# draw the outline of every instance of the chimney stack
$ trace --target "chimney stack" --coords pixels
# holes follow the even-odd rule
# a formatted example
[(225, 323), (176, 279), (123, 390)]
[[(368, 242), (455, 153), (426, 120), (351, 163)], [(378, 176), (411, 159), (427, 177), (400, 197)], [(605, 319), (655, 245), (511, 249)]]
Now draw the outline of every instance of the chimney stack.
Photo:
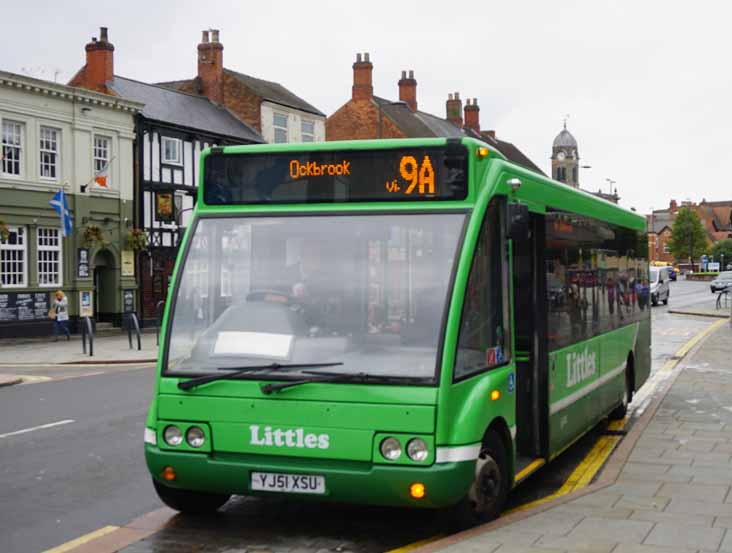
[(495, 140), (496, 138), (496, 131), (492, 129), (485, 132), (488, 136)]
[(449, 94), (446, 103), (446, 119), (461, 129), (463, 125), (462, 112), (462, 101), (459, 96), (459, 92), (455, 92), (454, 94)]
[(464, 110), (464, 122), (465, 126), (473, 130), (477, 133), (480, 133), (479, 112), (480, 109), (477, 102), (477, 98), (469, 99), (468, 97)]
[(223, 67), (223, 46), (219, 41), (219, 30), (202, 31), (202, 41), (198, 46), (198, 77), (200, 92), (214, 102), (218, 104), (224, 104)]
[(370, 60), (369, 53), (364, 53), (362, 59), (362, 54), (357, 53), (356, 61), (353, 65), (353, 77), (352, 100), (370, 100), (373, 96), (372, 74), (373, 66)]
[(86, 56), (86, 63), (83, 82), (77, 86), (83, 86), (103, 93), (107, 93), (107, 83), (113, 80), (114, 76), (114, 72), (113, 57), (114, 47), (108, 40), (108, 31), (107, 27), (100, 27), (100, 40), (92, 36), (92, 41), (85, 46)]
[(407, 75), (407, 71), (402, 71), (401, 79), (398, 81), (399, 91), (399, 100), (404, 102), (407, 104), (411, 111), (417, 111), (417, 106), (416, 91), (417, 83), (414, 77), (414, 71), (410, 69)]

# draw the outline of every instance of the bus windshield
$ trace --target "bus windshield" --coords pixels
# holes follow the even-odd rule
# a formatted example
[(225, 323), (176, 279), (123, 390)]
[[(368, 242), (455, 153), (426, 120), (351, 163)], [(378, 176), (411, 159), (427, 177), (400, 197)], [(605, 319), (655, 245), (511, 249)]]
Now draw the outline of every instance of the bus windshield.
[[(167, 372), (200, 373), (268, 364), (342, 363), (337, 372), (434, 379), (443, 318), (454, 260), (466, 214), (444, 213), (294, 216), (206, 217), (199, 219), (182, 266), (170, 315)], [(274, 368), (265, 378), (277, 378)], [(286, 369), (288, 377), (300, 371)]]

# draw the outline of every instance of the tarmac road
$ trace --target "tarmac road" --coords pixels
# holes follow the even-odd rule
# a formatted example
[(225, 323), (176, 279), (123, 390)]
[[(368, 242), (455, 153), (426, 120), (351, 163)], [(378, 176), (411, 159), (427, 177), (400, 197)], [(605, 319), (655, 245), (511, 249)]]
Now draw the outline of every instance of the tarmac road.
[[(144, 462), (142, 442), (145, 415), (153, 390), (154, 368), (127, 369), (65, 380), (56, 380), (0, 389), (0, 533), (4, 553), (25, 553), (44, 550), (108, 525), (124, 525), (132, 519), (162, 506), (153, 492)], [(430, 513), (358, 507), (237, 498), (218, 516), (199, 520), (176, 515), (166, 530), (122, 550), (126, 553), (169, 550), (206, 552), (233, 549), (281, 550), (285, 546), (303, 551), (333, 550), (383, 552), (435, 534), (436, 520)], [(654, 307), (653, 370), (657, 370), (684, 343), (714, 320), (669, 314), (667, 306)], [(669, 307), (686, 307), (713, 300), (706, 283), (680, 281), (672, 284)], [(564, 467), (554, 463), (546, 478), (532, 479), (526, 501), (551, 492), (575, 466), (570, 455)], [(579, 448), (574, 454), (575, 459), (583, 456)], [(579, 447), (591, 447), (591, 440)]]

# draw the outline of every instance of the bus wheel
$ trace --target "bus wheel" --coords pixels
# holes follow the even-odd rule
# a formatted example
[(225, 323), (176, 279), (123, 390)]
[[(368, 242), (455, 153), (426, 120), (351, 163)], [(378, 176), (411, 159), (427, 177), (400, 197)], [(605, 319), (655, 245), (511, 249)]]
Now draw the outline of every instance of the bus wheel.
[(476, 462), (475, 478), (465, 498), (453, 508), (450, 517), (453, 528), (462, 529), (486, 522), (498, 517), (503, 509), (509, 490), (508, 465), (508, 458), (502, 439), (496, 431), (490, 430), (487, 434), (479, 457)]
[(153, 479), (153, 483), (156, 491), (161, 501), (169, 507), (183, 513), (200, 514), (213, 513), (226, 503), (229, 499), (231, 495), (182, 490), (169, 487), (162, 484)]
[(631, 373), (627, 364), (626, 363), (623, 396), (621, 402), (610, 414), (610, 418), (614, 420), (621, 420), (626, 416), (629, 404), (632, 399), (632, 388)]

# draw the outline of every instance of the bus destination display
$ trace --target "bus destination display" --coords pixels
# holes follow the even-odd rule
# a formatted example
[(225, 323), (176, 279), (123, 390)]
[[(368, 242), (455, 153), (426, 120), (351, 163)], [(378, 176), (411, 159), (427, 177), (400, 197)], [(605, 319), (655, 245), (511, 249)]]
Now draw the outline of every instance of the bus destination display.
[(448, 147), (427, 147), (403, 149), (295, 152), (259, 154), (212, 154), (206, 158), (204, 173), (204, 200), (207, 205), (225, 205), (285, 203), (324, 203), (343, 202), (463, 200), (467, 194), (467, 150), (462, 146), (452, 145)]

